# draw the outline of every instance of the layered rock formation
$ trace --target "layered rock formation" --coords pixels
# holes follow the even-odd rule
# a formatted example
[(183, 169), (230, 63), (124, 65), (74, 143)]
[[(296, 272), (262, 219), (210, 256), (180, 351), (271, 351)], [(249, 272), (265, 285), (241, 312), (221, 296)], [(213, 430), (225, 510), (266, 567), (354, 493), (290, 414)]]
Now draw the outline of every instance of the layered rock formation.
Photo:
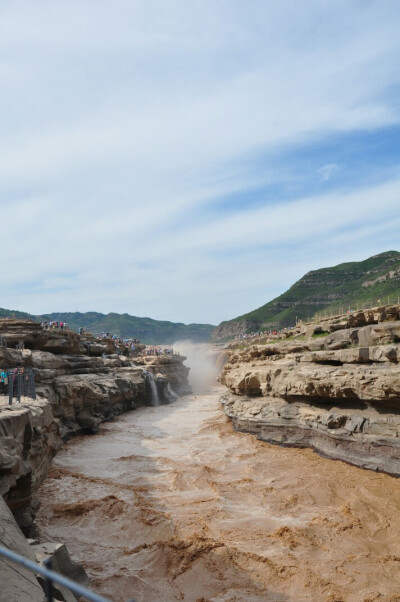
[(183, 365), (183, 361), (187, 358), (181, 355), (161, 355), (159, 356), (144, 356), (136, 358), (136, 364), (139, 366), (143, 366), (144, 369), (150, 372), (160, 381), (160, 377), (164, 377), (174, 392), (178, 395), (184, 395), (190, 393), (191, 389), (188, 382), (188, 377), (190, 369)]
[[(96, 339), (90, 335), (80, 336), (70, 331), (44, 330), (35, 322), (12, 320), (0, 320), (0, 332), (6, 340), (7, 347), (0, 347), (0, 369), (18, 367), (33, 370), (36, 386), (36, 400), (25, 398), (8, 406), (8, 397), (0, 397), (0, 493), (20, 526), (26, 534), (31, 531), (35, 513), (35, 492), (47, 474), (51, 460), (64, 441), (77, 434), (95, 433), (100, 423), (128, 410), (132, 410), (140, 406), (152, 404), (154, 391), (149, 384), (148, 372), (154, 373), (153, 385), (157, 390), (157, 397), (163, 404), (171, 400), (170, 384), (177, 393), (190, 392), (187, 377), (189, 369), (182, 365), (186, 357), (173, 355), (147, 358), (143, 361), (123, 355), (111, 339)], [(9, 512), (5, 510), (0, 513), (0, 525), (1, 541), (8, 547), (8, 540), (13, 538), (8, 523), (13, 521)], [(42, 600), (41, 590), (32, 589), (32, 599)], [(30, 557), (22, 543), (19, 552)], [(9, 599), (28, 600), (21, 591), (20, 596)], [(21, 340), (25, 349), (14, 349)], [(20, 572), (18, 582), (26, 577)], [(26, 580), (28, 590), (30, 581)]]
[(261, 440), (291, 446), (309, 446), (330, 457), (344, 460), (363, 467), (400, 475), (400, 326), (398, 305), (334, 318), (317, 324), (302, 325), (278, 339), (259, 341), (230, 350), (230, 357), (219, 379), (231, 390), (223, 399), (225, 412), (231, 417), (237, 429), (256, 433)]
[(118, 414), (152, 402), (152, 392), (145, 372), (150, 370), (156, 377), (155, 381), (160, 401), (170, 402), (169, 384), (179, 395), (190, 391), (187, 378), (189, 369), (183, 366), (184, 356), (169, 355), (156, 357), (134, 358), (135, 362), (121, 354), (117, 354), (114, 342), (110, 339), (95, 339), (89, 335), (82, 337), (71, 331), (43, 330), (37, 323), (3, 319), (0, 323), (0, 330), (6, 338), (8, 344), (14, 344), (22, 340), (26, 348), (21, 350), (0, 347), (0, 367), (9, 368), (17, 366), (33, 369), (35, 376), (37, 399), (9, 406), (6, 398), (0, 406), (0, 490), (21, 526), (26, 529), (32, 522), (32, 503), (34, 492), (46, 474), (51, 460), (62, 442), (77, 434), (96, 432), (99, 424)]

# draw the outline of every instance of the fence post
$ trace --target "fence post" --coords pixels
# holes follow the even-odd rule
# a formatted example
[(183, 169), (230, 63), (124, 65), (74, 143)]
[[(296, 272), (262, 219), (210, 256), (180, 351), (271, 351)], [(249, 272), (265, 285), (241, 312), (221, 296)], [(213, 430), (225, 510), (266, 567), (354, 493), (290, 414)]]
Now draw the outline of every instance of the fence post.
[(34, 400), (36, 400), (36, 395), (35, 384), (34, 375), (32, 370), (30, 370), (29, 373), (28, 377), (29, 379), (29, 383), (28, 381), (29, 386), (28, 391), (29, 389), (30, 397)]
[[(47, 577), (44, 584), (44, 588), (47, 602), (54, 602), (52, 580), (48, 578)], [(48, 557), (43, 563), (46, 568), (50, 570), (52, 570), (52, 559)]]
[(9, 405), (12, 405), (13, 395), (13, 376), (12, 372), (8, 372), (8, 378), (9, 396)]
[(21, 401), (21, 395), (22, 375), (18, 370), (17, 377), (17, 400), (19, 404)]
[(28, 383), (28, 378), (29, 376), (26, 370), (24, 370), (24, 372), (22, 376), (22, 395), (25, 397), (29, 396)]

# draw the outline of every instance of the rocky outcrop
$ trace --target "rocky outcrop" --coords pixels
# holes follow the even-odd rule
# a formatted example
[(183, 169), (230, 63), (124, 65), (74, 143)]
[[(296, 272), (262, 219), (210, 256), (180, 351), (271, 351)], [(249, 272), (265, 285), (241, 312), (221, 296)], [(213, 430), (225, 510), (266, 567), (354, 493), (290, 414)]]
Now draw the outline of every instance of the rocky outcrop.
[(231, 393), (223, 398), (225, 412), (231, 417), (237, 429), (256, 433), (261, 440), (284, 445), (312, 447), (322, 454), (363, 466), (400, 476), (400, 321), (382, 321), (383, 317), (396, 316), (397, 312), (390, 309), (362, 317), (358, 315), (337, 317), (324, 323), (302, 326), (288, 338), (250, 345), (242, 349), (233, 349), (220, 377), (221, 382), (227, 386)]
[(223, 398), (224, 411), (231, 418), (237, 430), (256, 434), (259, 439), (269, 443), (297, 447), (310, 447), (324, 456), (345, 461), (363, 468), (385, 472), (400, 477), (400, 456), (399, 429), (400, 425), (398, 417), (394, 412), (380, 412), (374, 405), (366, 404), (343, 406), (334, 403), (321, 405), (298, 401), (294, 403), (290, 403), (283, 399), (272, 398), (263, 400), (245, 397), (239, 399), (231, 394)]
[[(98, 367), (98, 372), (78, 374), (65, 373), (65, 368), (57, 367), (67, 360), (58, 356), (48, 368), (38, 369), (36, 376), (37, 382), (37, 400), (27, 400), (19, 404), (0, 406), (0, 491), (23, 529), (29, 530), (34, 514), (34, 493), (47, 474), (51, 460), (63, 442), (77, 434), (96, 432), (100, 423), (126, 411), (135, 409), (151, 402), (141, 368), (118, 366), (102, 373), (104, 366)], [(36, 364), (35, 354), (39, 355), (39, 363), (43, 363), (43, 352), (32, 352), (28, 357), (29, 363)], [(85, 361), (82, 369), (87, 369)]]
[(8, 405), (8, 399), (0, 397), (0, 492), (16, 517), (20, 526), (28, 532), (33, 520), (35, 510), (34, 495), (37, 488), (46, 476), (51, 460), (63, 442), (77, 434), (95, 433), (100, 423), (124, 412), (152, 402), (152, 393), (145, 373), (151, 370), (157, 377), (158, 398), (165, 403), (171, 401), (169, 382), (178, 395), (190, 391), (187, 378), (189, 369), (183, 366), (184, 357), (175, 355), (154, 357), (150, 356), (142, 360), (115, 353), (115, 343), (110, 339), (88, 339), (88, 334), (82, 337), (70, 331), (44, 330), (35, 322), (3, 320), (0, 324), (8, 345), (12, 340), (23, 340), (25, 346), (24, 350), (0, 347), (0, 367), (9, 368), (17, 366), (34, 371), (37, 400), (23, 399), (21, 404)]
[[(40, 543), (34, 540), (30, 540), (30, 547), (34, 554), (37, 563), (47, 568), (46, 563), (51, 560), (51, 570), (58, 573), (76, 583), (87, 588), (89, 585), (89, 578), (83, 567), (71, 559), (67, 548), (64, 544), (51, 542)], [(58, 600), (69, 602), (76, 602), (77, 599), (70, 589), (59, 584), (53, 583), (53, 587), (54, 597)], [(45, 584), (43, 577), (38, 576), (38, 581), (43, 588)]]
[(46, 330), (42, 328), (41, 324), (37, 322), (25, 320), (0, 319), (0, 334), (5, 338), (7, 346), (13, 348), (22, 340), (26, 348), (48, 351), (54, 353), (85, 353), (85, 349), (82, 338), (75, 332), (67, 330), (50, 329)]
[[(34, 372), (37, 399), (22, 398), (21, 403), (8, 404), (8, 397), (0, 397), (0, 544), (30, 559), (40, 562), (52, 556), (53, 569), (87, 586), (87, 577), (82, 568), (70, 559), (67, 549), (63, 545), (36, 542), (29, 547), (16, 522), (27, 535), (31, 532), (36, 508), (35, 493), (46, 476), (52, 459), (63, 442), (77, 434), (96, 432), (100, 423), (121, 413), (153, 402), (148, 376), (154, 374), (159, 400), (165, 404), (175, 397), (169, 385), (179, 394), (190, 392), (187, 378), (189, 369), (183, 366), (184, 356), (173, 355), (143, 358), (129, 357), (129, 350), (116, 345), (112, 339), (96, 339), (90, 335), (81, 336), (71, 331), (45, 330), (36, 322), (12, 320), (0, 320), (0, 333), (3, 337), (0, 349), (0, 368), (26, 368)], [(0, 599), (41, 602), (44, 598), (43, 591), (34, 575), (25, 569), (0, 561), (0, 581), (7, 584)], [(67, 589), (56, 586), (57, 599), (73, 602), (74, 597)], [(22, 340), (24, 349), (17, 348)]]
[(46, 475), (52, 458), (62, 443), (59, 423), (55, 420), (49, 400), (30, 401), (29, 406), (21, 404), (9, 406), (0, 406), (0, 493), (4, 498), (22, 528), (27, 529), (31, 526), (34, 513), (33, 497), (36, 490)]
[(191, 389), (188, 382), (188, 376), (190, 369), (183, 365), (183, 363), (187, 358), (182, 355), (161, 355), (157, 356), (144, 356), (136, 359), (136, 363), (138, 366), (142, 366), (156, 377), (162, 376), (166, 378), (170, 386), (175, 393), (179, 395), (184, 395), (190, 393)]

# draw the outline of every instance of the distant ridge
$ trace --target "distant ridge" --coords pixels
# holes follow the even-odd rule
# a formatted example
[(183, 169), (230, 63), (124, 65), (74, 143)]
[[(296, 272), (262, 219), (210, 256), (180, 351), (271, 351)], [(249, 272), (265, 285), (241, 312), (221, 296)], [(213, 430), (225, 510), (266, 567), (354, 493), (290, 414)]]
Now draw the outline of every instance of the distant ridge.
[(80, 326), (96, 335), (106, 331), (124, 338), (138, 338), (146, 344), (172, 344), (178, 340), (189, 339), (195, 342), (205, 342), (209, 341), (215, 326), (207, 324), (190, 324), (176, 323), (132, 316), (126, 313), (122, 314), (114, 313), (105, 314), (94, 312), (62, 312), (39, 315), (34, 315), (24, 312), (0, 309), (0, 317), (12, 317), (24, 319), (32, 319), (38, 321), (60, 321), (67, 322), (71, 328), (77, 330)]
[(287, 291), (261, 307), (248, 313), (228, 321), (222, 322), (215, 330), (212, 337), (213, 341), (221, 341), (240, 333), (295, 325), (296, 319), (305, 319), (321, 311), (333, 313), (370, 302), (380, 300), (385, 304), (392, 296), (392, 302), (397, 302), (397, 298), (400, 294), (400, 253), (396, 251), (388, 251), (359, 262), (344, 263), (333, 267), (324, 268), (308, 272)]

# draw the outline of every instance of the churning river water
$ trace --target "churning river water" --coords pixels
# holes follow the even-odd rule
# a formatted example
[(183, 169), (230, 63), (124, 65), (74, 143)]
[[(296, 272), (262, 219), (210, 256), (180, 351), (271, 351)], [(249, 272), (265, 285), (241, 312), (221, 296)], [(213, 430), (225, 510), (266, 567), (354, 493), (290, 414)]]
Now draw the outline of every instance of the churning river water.
[(84, 565), (91, 578), (91, 588), (117, 602), (133, 598), (139, 601), (296, 601), (400, 601), (400, 480), (319, 457), (310, 450), (286, 449), (259, 442), (251, 435), (236, 433), (222, 412), (218, 400), (224, 388), (214, 387), (198, 395), (190, 395), (166, 406), (141, 408), (102, 425), (97, 435), (77, 438), (66, 445), (55, 458), (50, 475), (41, 487), (38, 523), (43, 539), (65, 542), (74, 558)]

